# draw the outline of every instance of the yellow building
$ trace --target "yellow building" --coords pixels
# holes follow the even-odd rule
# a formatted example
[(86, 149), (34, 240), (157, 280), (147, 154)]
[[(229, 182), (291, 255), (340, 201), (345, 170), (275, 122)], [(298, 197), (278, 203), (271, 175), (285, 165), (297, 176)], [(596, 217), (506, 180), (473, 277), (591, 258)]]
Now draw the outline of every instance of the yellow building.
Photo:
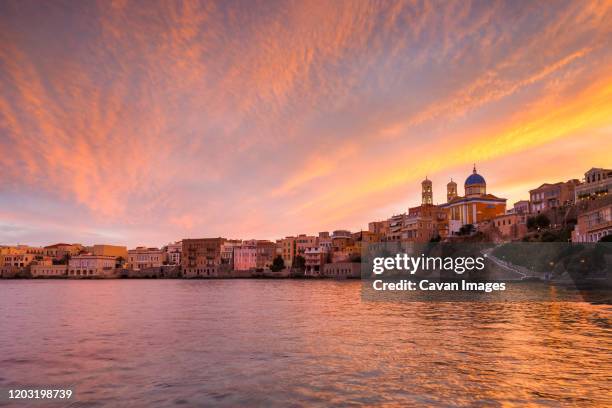
[(116, 258), (120, 257), (127, 261), (128, 253), (126, 246), (119, 246), (102, 244), (98, 244), (91, 247), (91, 254), (98, 256), (111, 256)]
[[(506, 199), (497, 197), (486, 192), (486, 181), (482, 176), (478, 174), (474, 165), (473, 173), (466, 179), (464, 186), (465, 190), (465, 196), (457, 196), (455, 191), (448, 191), (447, 197), (450, 200), (446, 203), (439, 206), (446, 210), (448, 215), (449, 230), (449, 234), (457, 233), (463, 225), (470, 224), (477, 224), (505, 214), (506, 210)], [(453, 186), (449, 182), (449, 188)]]

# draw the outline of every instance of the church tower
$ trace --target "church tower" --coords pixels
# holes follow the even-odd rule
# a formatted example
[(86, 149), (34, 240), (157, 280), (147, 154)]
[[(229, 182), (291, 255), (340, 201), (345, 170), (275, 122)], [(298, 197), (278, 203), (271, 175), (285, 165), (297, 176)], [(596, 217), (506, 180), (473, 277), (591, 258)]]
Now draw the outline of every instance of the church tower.
[(426, 178), (422, 183), (422, 204), (425, 205), (429, 205), (433, 204), (432, 182)]
[(447, 202), (449, 202), (453, 200), (453, 199), (457, 197), (457, 183), (453, 182), (452, 177), (450, 181), (447, 185)]

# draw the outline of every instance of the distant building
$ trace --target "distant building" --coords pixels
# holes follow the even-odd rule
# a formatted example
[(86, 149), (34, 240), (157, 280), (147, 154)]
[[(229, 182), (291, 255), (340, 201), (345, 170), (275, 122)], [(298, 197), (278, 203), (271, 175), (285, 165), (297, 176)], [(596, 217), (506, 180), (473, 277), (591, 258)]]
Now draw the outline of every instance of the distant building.
[(324, 265), (323, 268), (322, 276), (339, 279), (354, 278), (359, 278), (361, 275), (361, 264), (357, 262), (342, 262), (340, 263), (329, 263)]
[(307, 249), (312, 248), (318, 248), (319, 238), (316, 236), (308, 236), (304, 234), (301, 234), (296, 237), (296, 256), (299, 255), (304, 256)]
[(122, 258), (123, 260), (127, 260), (127, 247), (123, 246), (119, 246), (103, 244), (96, 244), (89, 248), (89, 252), (93, 255), (100, 256), (111, 256), (115, 258)]
[(387, 220), (388, 227), (384, 235), (383, 240), (387, 242), (400, 242), (402, 237), (402, 230), (404, 226), (404, 220), (407, 214), (404, 213), (400, 214), (394, 215)]
[(173, 243), (169, 243), (166, 247), (166, 258), (169, 265), (181, 265), (182, 241), (177, 241)]
[(69, 277), (113, 277), (115, 274), (116, 257), (107, 255), (97, 255), (81, 254), (73, 257), (69, 260), (67, 273)]
[(401, 242), (427, 242), (436, 237), (446, 238), (448, 229), (447, 211), (441, 207), (430, 204), (423, 204), (420, 206), (409, 208), (408, 214), (404, 218), (401, 233)]
[(487, 193), (485, 180), (477, 171), (474, 165), (473, 173), (466, 180), (464, 185), (465, 193), (464, 197), (456, 196), (446, 203), (439, 206), (447, 212), (448, 220), (448, 234), (451, 235), (457, 233), (461, 227), (467, 224), (477, 224), (481, 222), (490, 220), (506, 213), (506, 199), (497, 197)]
[(323, 270), (323, 266), (327, 263), (328, 253), (321, 248), (316, 247), (314, 248), (310, 248), (306, 250), (304, 255), (305, 259), (305, 276), (317, 277), (321, 275)]
[(560, 182), (552, 184), (546, 183), (535, 189), (529, 191), (530, 195), (531, 211), (533, 213), (538, 213), (563, 206), (573, 204), (575, 197), (575, 189), (579, 182), (577, 179), (573, 179), (566, 182)]
[(181, 268), (185, 277), (213, 277), (218, 275), (218, 268), (221, 264), (221, 247), (225, 240), (224, 238), (202, 238), (200, 239), (183, 239), (182, 242)]
[(531, 212), (530, 201), (526, 200), (520, 200), (520, 201), (515, 202), (513, 207), (514, 211), (512, 211), (516, 214), (530, 214)]
[(368, 225), (368, 231), (372, 233), (378, 234), (381, 237), (385, 236), (388, 230), (389, 224), (387, 220), (383, 221), (378, 221), (370, 222)]
[(528, 230), (526, 222), (527, 220), (527, 213), (513, 213), (497, 216), (491, 220), (492, 223), (499, 231), (503, 239), (516, 240), (525, 236)]
[(572, 233), (572, 242), (596, 242), (608, 235), (612, 235), (612, 205), (606, 205), (606, 206), (580, 214), (577, 219), (577, 223), (573, 232)]
[(575, 187), (575, 199), (576, 201), (588, 199), (598, 198), (612, 193), (612, 169), (596, 168), (592, 168), (585, 173), (584, 181)]
[(283, 258), (284, 263), (286, 267), (290, 267), (293, 265), (294, 259), (296, 255), (296, 238), (292, 236), (287, 237), (283, 238), (276, 241), (277, 253), (279, 255)]
[(27, 267), (35, 261), (36, 257), (41, 255), (32, 254), (28, 253), (21, 254), (17, 254), (5, 255), (0, 256), (0, 259), (2, 266), (9, 266), (21, 268)]
[(157, 248), (138, 247), (128, 251), (127, 267), (128, 269), (137, 270), (152, 268), (158, 268), (162, 266), (165, 260), (165, 252)]
[(63, 258), (67, 257), (72, 256), (79, 254), (79, 252), (83, 250), (83, 245), (79, 244), (74, 244), (59, 243), (43, 247), (45, 255), (53, 258), (57, 260), (65, 259)]
[(230, 270), (234, 268), (235, 249), (241, 247), (244, 241), (241, 240), (226, 240), (221, 246), (221, 263), (228, 266), (226, 267)]
[(64, 264), (65, 265), (44, 265), (40, 264), (38, 265), (32, 265), (30, 268), (31, 275), (34, 277), (56, 277), (67, 276), (69, 266)]
[(262, 269), (269, 268), (276, 254), (276, 244), (270, 241), (264, 240), (250, 240), (248, 241), (244, 241), (241, 246), (234, 248), (234, 270), (240, 271)]

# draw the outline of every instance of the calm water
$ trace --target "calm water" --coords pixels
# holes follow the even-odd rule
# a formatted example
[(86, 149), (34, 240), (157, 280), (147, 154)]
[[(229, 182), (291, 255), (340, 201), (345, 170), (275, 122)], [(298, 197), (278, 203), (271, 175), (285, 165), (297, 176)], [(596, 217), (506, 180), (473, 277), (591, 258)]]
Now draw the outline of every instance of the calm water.
[(73, 385), (77, 399), (56, 406), (228, 406), (395, 405), (494, 406), (505, 404), (612, 406), (612, 310), (609, 306), (580, 303), (361, 303), (360, 282), (240, 280), (224, 281), (141, 280), (135, 281), (0, 281), (0, 389), (30, 385)]

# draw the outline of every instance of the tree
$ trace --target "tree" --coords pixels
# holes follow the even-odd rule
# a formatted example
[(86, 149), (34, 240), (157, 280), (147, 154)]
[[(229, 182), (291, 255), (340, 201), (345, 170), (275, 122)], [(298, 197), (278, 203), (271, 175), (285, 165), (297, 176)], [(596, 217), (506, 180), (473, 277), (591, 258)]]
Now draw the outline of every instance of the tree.
[(536, 225), (540, 228), (546, 228), (550, 226), (550, 220), (546, 215), (542, 214), (538, 214), (535, 218), (535, 221)]
[(300, 255), (298, 255), (294, 258), (293, 265), (296, 269), (299, 269), (304, 270), (306, 265), (306, 261), (304, 257)]
[(528, 217), (527, 222), (527, 227), (529, 230), (533, 230), (537, 228), (536, 221), (535, 217)]
[(612, 234), (608, 234), (610, 235), (603, 236), (599, 241), (600, 242), (612, 242)]
[(273, 260), (271, 267), (270, 265), (270, 270), (274, 272), (277, 272), (282, 270), (286, 267), (285, 266), (284, 260), (281, 255), (277, 255)]
[(474, 231), (475, 233), (475, 228), (473, 224), (465, 224), (467, 225), (463, 225), (459, 230), (459, 235), (471, 235)]

